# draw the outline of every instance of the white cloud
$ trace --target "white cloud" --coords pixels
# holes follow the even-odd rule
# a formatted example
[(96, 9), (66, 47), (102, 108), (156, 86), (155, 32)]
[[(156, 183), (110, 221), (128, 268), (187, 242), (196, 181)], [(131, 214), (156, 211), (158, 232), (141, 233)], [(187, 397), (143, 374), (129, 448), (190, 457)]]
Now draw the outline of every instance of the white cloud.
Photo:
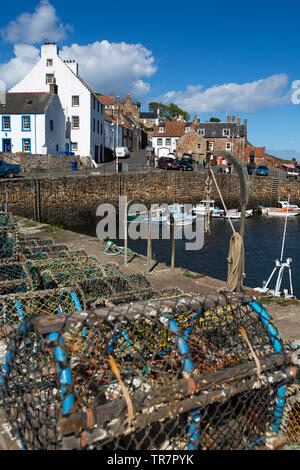
[(5, 89), (8, 90), (14, 85), (20, 81), (32, 68), (40, 59), (39, 50), (35, 47), (31, 45), (21, 44), (16, 44), (14, 47), (14, 56), (8, 63), (4, 64), (0, 64), (0, 78), (5, 84)]
[(277, 74), (264, 79), (259, 80), (242, 84), (230, 83), (212, 87), (205, 90), (204, 91), (202, 85), (194, 86), (188, 85), (185, 91), (171, 91), (154, 100), (168, 104), (173, 101), (180, 107), (190, 113), (223, 112), (252, 112), (256, 110), (281, 104), (291, 102), (291, 97), (290, 92), (285, 94), (288, 82), (288, 78), (286, 74)]
[(19, 43), (30, 44), (37, 44), (45, 41), (45, 40), (53, 42), (63, 40), (72, 29), (71, 25), (65, 25), (61, 23), (57, 15), (55, 8), (50, 4), (48, 0), (42, 0), (33, 13), (22, 13), (15, 20), (10, 22), (7, 27), (3, 28), (1, 31), (2, 38), (7, 42), (15, 44)]
[(92, 44), (84, 45), (73, 44), (71, 47), (65, 46), (60, 53), (61, 57), (66, 60), (74, 60), (78, 62), (79, 66), (79, 73), (90, 86), (96, 91), (105, 94), (110, 94), (112, 90), (121, 95), (125, 94), (127, 91), (138, 97), (144, 96), (148, 93), (150, 86), (148, 82), (143, 80), (142, 77), (150, 78), (157, 70), (152, 52), (147, 49), (141, 44), (113, 43), (104, 40), (100, 42), (97, 41)]

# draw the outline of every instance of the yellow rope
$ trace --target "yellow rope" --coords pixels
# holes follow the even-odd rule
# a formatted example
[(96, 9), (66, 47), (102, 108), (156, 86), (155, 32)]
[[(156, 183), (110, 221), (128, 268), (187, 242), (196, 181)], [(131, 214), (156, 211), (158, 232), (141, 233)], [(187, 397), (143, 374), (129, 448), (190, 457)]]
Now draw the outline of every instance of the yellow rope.
[(239, 233), (235, 229), (231, 220), (229, 216), (228, 211), (223, 198), (214, 174), (211, 168), (209, 170), (213, 179), (226, 214), (228, 220), (231, 226), (233, 233), (230, 242), (230, 246), (228, 260), (229, 265), (228, 270), (227, 284), (228, 290), (232, 292), (236, 290), (240, 279), (240, 275), (242, 274), (242, 277), (245, 277), (244, 270), (244, 244), (243, 239)]

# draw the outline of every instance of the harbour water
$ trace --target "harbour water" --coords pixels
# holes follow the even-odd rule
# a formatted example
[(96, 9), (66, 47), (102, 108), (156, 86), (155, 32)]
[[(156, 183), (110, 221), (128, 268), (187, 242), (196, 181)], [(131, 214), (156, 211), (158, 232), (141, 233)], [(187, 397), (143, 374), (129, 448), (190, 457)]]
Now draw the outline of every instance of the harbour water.
[[(285, 219), (280, 217), (270, 217), (262, 215), (257, 215), (246, 220), (245, 243), (245, 268), (246, 276), (244, 284), (253, 288), (261, 285), (263, 281), (268, 279), (274, 267), (274, 260), (280, 258)], [(202, 273), (221, 280), (226, 280), (227, 276), (229, 244), (232, 233), (230, 225), (225, 219), (211, 219), (211, 234), (206, 245), (199, 251), (185, 251), (185, 240), (176, 240), (176, 248), (175, 265), (198, 273)], [(289, 257), (293, 260), (291, 265), (293, 278), (294, 294), (300, 300), (300, 252), (299, 245), (300, 223), (300, 216), (288, 218), (287, 230), (283, 261)], [(153, 240), (152, 247), (154, 261), (170, 265), (171, 257), (171, 245), (170, 240)], [(128, 239), (128, 247), (139, 254), (147, 255), (147, 240), (141, 240), (135, 241)], [(80, 227), (72, 227), (71, 230), (92, 236), (96, 236), (96, 225)], [(287, 273), (283, 279), (282, 287), (289, 287)], [(232, 222), (239, 232), (239, 221)], [(124, 240), (114, 240), (122, 246)], [(270, 287), (274, 287), (275, 279)]]

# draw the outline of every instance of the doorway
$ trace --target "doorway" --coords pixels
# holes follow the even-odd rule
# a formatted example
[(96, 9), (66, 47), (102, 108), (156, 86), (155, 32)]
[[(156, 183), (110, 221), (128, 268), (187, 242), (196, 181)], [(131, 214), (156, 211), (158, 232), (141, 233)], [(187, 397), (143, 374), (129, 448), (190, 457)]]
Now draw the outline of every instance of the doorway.
[(11, 139), (2, 139), (2, 149), (4, 153), (11, 153)]

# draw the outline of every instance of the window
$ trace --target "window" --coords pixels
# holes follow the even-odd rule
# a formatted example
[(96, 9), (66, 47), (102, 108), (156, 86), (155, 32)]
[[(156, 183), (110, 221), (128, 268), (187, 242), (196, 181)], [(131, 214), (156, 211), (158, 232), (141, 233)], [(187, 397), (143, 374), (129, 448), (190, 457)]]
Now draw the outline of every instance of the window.
[(164, 126), (160, 126), (159, 128), (159, 132), (164, 132), (165, 131), (165, 127)]
[(22, 151), (27, 153), (31, 153), (31, 140), (29, 139), (23, 139), (22, 142)]
[(185, 131), (186, 133), (190, 131), (190, 126), (186, 126), (185, 129)]
[(201, 144), (198, 144), (198, 149), (201, 150)]
[(46, 84), (50, 84), (54, 83), (54, 74), (46, 74)]
[(10, 116), (3, 116), (2, 119), (2, 131), (10, 131), (11, 129), (11, 121)]
[(98, 119), (97, 124), (97, 132), (99, 135), (100, 129), (100, 124)]
[(51, 59), (47, 59), (47, 63), (46, 61), (47, 65), (47, 67), (49, 67), (53, 66), (53, 60)]
[(166, 146), (170, 146), (171, 144), (171, 138), (166, 138), (165, 143)]
[(94, 118), (93, 120), (93, 132), (95, 132), (96, 128), (96, 122)]
[(22, 131), (30, 131), (31, 129), (31, 127), (30, 116), (22, 116)]
[(206, 135), (205, 134), (205, 129), (198, 129), (198, 134), (202, 136)]
[(97, 112), (99, 113), (100, 108), (100, 104), (98, 100), (97, 102)]
[(232, 143), (228, 142), (226, 144), (226, 150), (229, 150), (230, 152), (231, 148), (231, 144)]
[(79, 97), (78, 95), (74, 95), (73, 97), (72, 95), (72, 106), (79, 106), (80, 100), (79, 102)]
[(157, 144), (158, 146), (162, 146), (163, 143), (163, 139), (162, 138), (158, 138), (157, 140)]
[(79, 129), (80, 127), (80, 120), (79, 116), (72, 116), (72, 129)]
[(76, 152), (78, 149), (78, 143), (76, 142), (72, 142), (71, 147), (72, 152)]
[(213, 150), (214, 148), (214, 143), (213, 142), (209, 142), (208, 144), (208, 148), (209, 150)]
[[(103, 115), (103, 111), (104, 109), (103, 104), (101, 104), (101, 112)], [(111, 108), (114, 109), (114, 107)]]
[(101, 135), (103, 135), (103, 124), (101, 122)]
[(49, 121), (49, 126), (50, 132), (53, 132), (54, 130), (54, 121), (52, 120)]
[(223, 129), (223, 136), (228, 136), (226, 137), (230, 136), (230, 129)]
[(93, 109), (95, 110), (96, 105), (96, 101), (94, 96), (93, 98)]

